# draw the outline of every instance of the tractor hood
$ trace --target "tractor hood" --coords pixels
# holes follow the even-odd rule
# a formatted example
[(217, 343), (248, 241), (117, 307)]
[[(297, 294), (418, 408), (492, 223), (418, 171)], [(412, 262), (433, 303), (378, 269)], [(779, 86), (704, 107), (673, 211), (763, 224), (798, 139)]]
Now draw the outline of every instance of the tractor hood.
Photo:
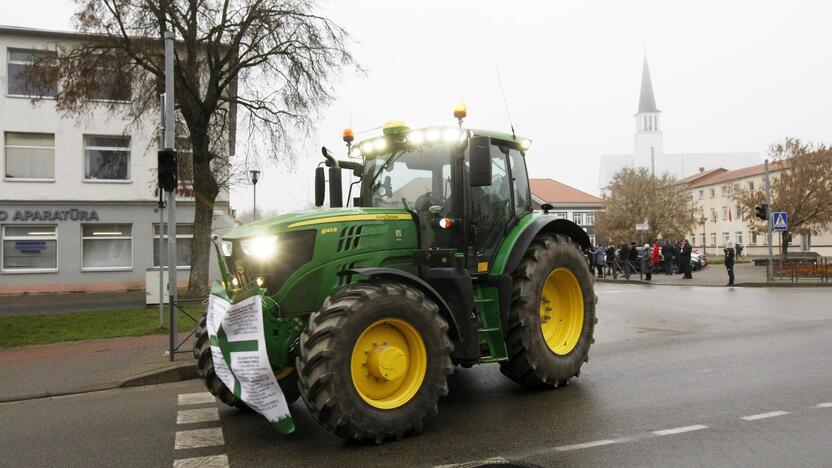
[(279, 215), (262, 219), (245, 225), (235, 227), (222, 237), (228, 240), (237, 240), (267, 234), (316, 228), (320, 225), (328, 225), (341, 222), (364, 221), (411, 220), (413, 216), (404, 209), (378, 208), (334, 208), (330, 209), (316, 209)]

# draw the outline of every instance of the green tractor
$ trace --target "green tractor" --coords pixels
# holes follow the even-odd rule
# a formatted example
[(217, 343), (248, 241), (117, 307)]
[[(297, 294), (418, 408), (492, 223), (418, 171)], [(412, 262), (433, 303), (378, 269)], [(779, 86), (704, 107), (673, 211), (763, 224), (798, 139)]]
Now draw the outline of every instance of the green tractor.
[[(464, 108), (454, 111), (460, 125), (412, 130), (399, 121), (384, 126), (383, 135), (354, 145), (352, 131), (345, 131), (349, 158), (339, 161), (323, 148), (325, 160), (316, 172), (316, 206), (324, 205), (328, 171), (329, 207), (281, 215), (237, 227), (216, 242), (223, 280), (213, 285), (229, 297), (254, 284), (263, 292), (263, 320), (268, 359), (289, 404), (301, 397), (316, 420), (326, 429), (344, 438), (382, 440), (421, 430), (424, 418), (437, 413), (439, 399), (448, 393), (447, 379), (455, 367), (497, 362), (503, 375), (522, 386), (558, 388), (578, 376), (593, 341), (596, 297), (588, 263), (590, 241), (585, 231), (573, 222), (547, 214), (551, 206), (542, 205), (543, 213), (533, 212), (525, 156), (531, 141), (511, 134), (462, 128)], [(212, 394), (231, 407), (247, 408), (216, 376), (204, 317), (195, 344), (198, 370)], [(342, 198), (342, 173), (348, 170), (352, 179), (345, 208)]]

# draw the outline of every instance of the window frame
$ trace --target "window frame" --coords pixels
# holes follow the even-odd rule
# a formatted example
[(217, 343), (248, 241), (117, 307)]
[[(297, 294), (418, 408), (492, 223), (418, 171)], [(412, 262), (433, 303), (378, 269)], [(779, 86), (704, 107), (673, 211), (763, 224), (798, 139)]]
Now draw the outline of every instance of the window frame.
[[(82, 169), (83, 170), (82, 179), (83, 183), (120, 183), (127, 184), (132, 183), (132, 149), (133, 139), (131, 135), (116, 135), (94, 134), (82, 134), (82, 141), (83, 162)], [(88, 169), (88, 155), (87, 151), (91, 149), (101, 151), (119, 151), (127, 153), (127, 177), (124, 179), (105, 179), (91, 178), (87, 177)], [(118, 138), (127, 138), (128, 142), (126, 147), (90, 146), (87, 145), (87, 137)]]
[[(153, 249), (156, 239), (168, 239), (167, 232), (162, 236), (162, 224), (155, 222), (151, 224), (152, 243), (151, 248)], [(189, 234), (180, 233), (180, 227), (185, 226), (189, 226), (193, 227), (194, 223), (176, 223), (177, 230), (176, 239), (193, 239), (194, 237), (193, 231)], [(153, 259), (153, 264), (151, 268), (155, 269), (168, 268), (168, 265), (157, 265), (155, 261), (156, 256), (154, 251), (152, 251)], [(190, 265), (185, 266), (177, 265), (176, 270), (190, 270)], [(156, 233), (156, 226), (159, 226), (159, 234)], [(167, 226), (167, 221), (164, 225)], [(160, 249), (161, 251), (161, 244)]]
[(6, 70), (7, 80), (5, 92), (5, 97), (36, 99), (43, 99), (54, 100), (55, 96), (58, 92), (59, 83), (55, 82), (55, 94), (51, 95), (25, 94), (19, 94), (11, 93), (9, 89), (13, 78), (9, 70), (9, 65), (31, 65), (35, 62), (29, 61), (12, 60), (12, 51), (18, 52), (33, 53), (35, 54), (40, 53), (53, 55), (57, 58), (57, 51), (46, 49), (39, 49), (12, 47), (6, 47)]
[[(116, 271), (130, 271), (134, 270), (133, 230), (133, 223), (85, 223), (80, 225), (81, 241), (80, 271), (85, 272)], [(85, 240), (130, 240), (130, 266), (106, 267), (88, 267), (84, 266), (84, 258)], [(110, 236), (104, 237), (84, 236), (84, 226), (97, 226), (95, 225), (108, 226), (130, 226), (130, 236)]]
[[(5, 274), (28, 274), (55, 273), (59, 272), (60, 263), (60, 258), (59, 251), (60, 247), (58, 231), (58, 224), (17, 224), (11, 223), (0, 226), (0, 273)], [(15, 236), (8, 237), (5, 230), (10, 227), (45, 228), (50, 227), (54, 228), (54, 234), (50, 237), (39, 237), (36, 239), (45, 240), (55, 240), (55, 268), (41, 268), (7, 269), (5, 265), (5, 259), (3, 254), (5, 242), (9, 240), (28, 240), (33, 237)]]
[[(55, 137), (55, 133), (34, 132), (16, 131), (3, 131), (3, 181), (6, 182), (31, 182), (52, 183), (56, 181), (55, 172), (55, 152), (56, 148)], [(8, 156), (8, 147), (20, 149), (52, 149), (52, 178), (14, 177), (9, 177), (7, 172)], [(52, 146), (48, 147), (21, 145), (10, 145), (7, 143), (9, 134), (52, 135)]]

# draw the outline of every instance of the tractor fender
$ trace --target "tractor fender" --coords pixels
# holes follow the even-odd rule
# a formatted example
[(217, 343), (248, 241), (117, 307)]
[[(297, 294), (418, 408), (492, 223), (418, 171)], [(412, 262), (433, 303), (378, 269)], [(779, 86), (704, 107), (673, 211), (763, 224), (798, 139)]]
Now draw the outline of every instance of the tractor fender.
[(436, 303), (440, 310), (440, 314), (448, 321), (451, 337), (455, 339), (459, 339), (459, 328), (455, 317), (450, 307), (437, 291), (421, 278), (413, 274), (397, 269), (381, 267), (369, 267), (365, 268), (354, 268), (345, 270), (343, 274), (351, 275), (355, 274), (365, 276), (369, 278), (377, 277), (393, 279), (405, 283), (422, 291), (430, 299)]
[(566, 219), (556, 218), (549, 216), (540, 216), (527, 225), (514, 244), (506, 262), (503, 271), (506, 274), (511, 274), (519, 265), (532, 242), (537, 235), (544, 233), (552, 233), (565, 235), (574, 241), (584, 252), (592, 248), (588, 234), (579, 226), (575, 223)]

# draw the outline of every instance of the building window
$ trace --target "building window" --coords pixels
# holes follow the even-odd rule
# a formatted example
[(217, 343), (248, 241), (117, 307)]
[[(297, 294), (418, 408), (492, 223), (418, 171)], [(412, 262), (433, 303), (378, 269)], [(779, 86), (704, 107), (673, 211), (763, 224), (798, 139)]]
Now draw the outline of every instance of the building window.
[[(193, 224), (177, 224), (176, 230), (177, 254), (177, 267), (182, 268), (186, 268), (190, 267), (193, 236)], [(154, 223), (153, 227), (154, 233), (153, 250), (154, 266), (163, 266), (167, 265), (167, 234), (160, 235), (160, 224)]]
[(30, 179), (54, 180), (54, 134), (5, 132), (5, 178)]
[(748, 187), (749, 191), (753, 191), (754, 189), (754, 183), (753, 181), (749, 181), (748, 183)]
[(717, 213), (715, 208), (711, 208), (711, 218), (712, 222), (717, 222), (718, 218), (717, 217)]
[(700, 243), (703, 247), (704, 246), (706, 242), (706, 238), (705, 234), (702, 234), (698, 237), (700, 237)]
[(20, 226), (8, 225), (3, 227), (2, 271), (7, 272), (36, 272), (57, 271), (57, 230), (55, 225), (30, 225)]
[(595, 242), (595, 235), (589, 235), (590, 244), (594, 246), (596, 245)]
[(556, 218), (563, 219), (567, 219), (567, 212), (555, 212), (553, 213)]
[(573, 221), (580, 226), (585, 224), (584, 223), (584, 217), (582, 212), (573, 212)]
[(801, 233), (801, 251), (807, 252), (810, 251), (811, 247), (811, 234), (812, 233), (809, 232), (805, 233)]
[(128, 224), (83, 224), (82, 229), (82, 270), (99, 270), (132, 269), (133, 265), (132, 252), (132, 226)]
[(744, 244), (743, 233), (744, 232), (738, 231), (735, 233), (736, 237), (736, 243), (739, 244)]
[(711, 188), (709, 194), (711, 199), (715, 198), (715, 189), (713, 188)]
[(728, 219), (728, 207), (724, 206), (722, 208), (722, 220), (725, 221)]
[(710, 233), (711, 240), (711, 244), (715, 246), (716, 246), (717, 238), (717, 237), (716, 233)]
[(704, 197), (704, 190), (699, 190), (698, 192), (699, 200), (702, 200)]
[(595, 222), (595, 213), (593, 212), (589, 212), (585, 213), (585, 222), (587, 226), (594, 226)]
[(757, 233), (752, 231), (750, 234), (750, 245), (756, 245), (757, 243)]
[(728, 190), (726, 185), (722, 185), (720, 189), (720, 196), (722, 197), (726, 197), (728, 194)]
[(743, 221), (745, 220), (744, 211), (741, 206), (738, 204), (735, 206), (735, 210), (736, 216), (739, 220)]
[(84, 137), (85, 151), (85, 179), (92, 180), (130, 180), (130, 136), (98, 136), (88, 135)]
[(93, 94), (91, 99), (110, 101), (130, 102), (132, 95), (130, 77), (129, 73), (118, 69), (119, 68), (105, 69), (99, 68), (95, 73)]
[(730, 233), (728, 232), (723, 232), (723, 245), (727, 245), (730, 241)]
[[(54, 97), (57, 91), (57, 81), (48, 79), (50, 77), (38, 77), (36, 81), (27, 79), (35, 77), (26, 77), (28, 70), (36, 61), (41, 60), (41, 61), (56, 57), (56, 52), (50, 51), (24, 50), (8, 49), (8, 94), (18, 96)], [(38, 65), (47, 65), (42, 62)]]

